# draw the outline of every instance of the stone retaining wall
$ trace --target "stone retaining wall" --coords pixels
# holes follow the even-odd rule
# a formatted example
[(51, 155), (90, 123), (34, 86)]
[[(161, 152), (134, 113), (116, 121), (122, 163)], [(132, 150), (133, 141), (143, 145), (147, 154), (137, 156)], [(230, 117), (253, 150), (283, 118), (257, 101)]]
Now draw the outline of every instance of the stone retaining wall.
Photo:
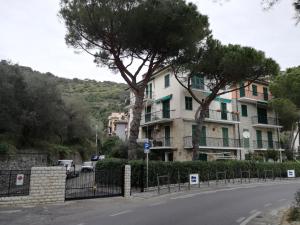
[(65, 199), (65, 190), (66, 172), (65, 168), (61, 167), (34, 167), (31, 169), (30, 186), (29, 195), (27, 196), (0, 197), (0, 206), (7, 206), (28, 205), (32, 205), (50, 203), (63, 203)]

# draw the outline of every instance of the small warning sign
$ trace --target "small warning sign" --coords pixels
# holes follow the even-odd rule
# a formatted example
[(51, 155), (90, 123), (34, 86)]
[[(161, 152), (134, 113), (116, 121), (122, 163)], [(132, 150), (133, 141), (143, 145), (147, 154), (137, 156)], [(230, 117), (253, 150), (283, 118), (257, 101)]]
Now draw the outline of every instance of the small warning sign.
[(19, 186), (24, 184), (24, 174), (17, 174), (16, 181), (16, 185)]

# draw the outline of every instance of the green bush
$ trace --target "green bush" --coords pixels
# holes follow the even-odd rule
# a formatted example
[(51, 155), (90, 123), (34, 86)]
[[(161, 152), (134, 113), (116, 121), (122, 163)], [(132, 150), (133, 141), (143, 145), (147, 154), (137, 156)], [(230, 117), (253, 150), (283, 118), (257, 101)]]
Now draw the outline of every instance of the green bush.
[[(179, 176), (180, 178), (180, 182), (188, 182), (188, 173), (200, 173), (200, 180), (204, 181), (216, 179), (216, 172), (227, 171), (227, 178), (239, 177), (241, 171), (250, 171), (252, 178), (265, 176), (264, 171), (267, 170), (273, 170), (275, 177), (286, 177), (287, 169), (295, 169), (296, 175), (300, 177), (300, 164), (295, 162), (273, 163), (262, 163), (251, 161), (214, 161), (210, 162), (198, 161), (176, 162), (149, 161), (149, 186), (156, 186), (157, 182), (157, 176), (170, 175), (170, 183), (177, 183)], [(110, 169), (121, 168), (126, 164), (131, 165), (131, 178), (132, 186), (138, 187), (142, 181), (146, 185), (146, 162), (139, 160), (129, 161), (118, 159), (106, 159), (97, 163), (97, 169)], [(271, 171), (266, 176), (271, 177), (272, 176)]]
[(9, 148), (8, 144), (6, 144), (0, 143), (0, 155), (4, 155), (8, 154), (9, 150)]

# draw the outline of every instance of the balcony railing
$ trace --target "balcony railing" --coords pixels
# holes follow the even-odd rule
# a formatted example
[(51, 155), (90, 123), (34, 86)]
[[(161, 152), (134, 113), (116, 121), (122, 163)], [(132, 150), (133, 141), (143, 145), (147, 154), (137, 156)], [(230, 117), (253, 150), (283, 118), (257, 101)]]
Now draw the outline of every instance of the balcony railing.
[(143, 114), (142, 117), (141, 124), (153, 122), (163, 120), (167, 120), (172, 119), (174, 118), (174, 114), (175, 110), (161, 110), (159, 111), (148, 113)]
[(257, 140), (253, 141), (253, 148), (256, 149), (278, 149), (280, 148), (280, 144), (281, 143), (272, 141), (264, 140)]
[(171, 137), (161, 137), (157, 138), (153, 138), (151, 141), (151, 147), (170, 147), (172, 146), (173, 138)]
[(239, 121), (239, 119), (238, 114), (226, 111), (216, 110), (207, 110), (206, 114), (206, 118), (213, 120), (217, 120), (234, 121)]
[(279, 126), (278, 119), (276, 118), (271, 117), (259, 116), (253, 116), (252, 119), (252, 124), (261, 124), (272, 125)]
[(273, 98), (271, 94), (267, 93), (254, 92), (249, 90), (245, 90), (244, 92), (239, 91), (239, 98), (246, 98), (253, 99), (259, 101), (268, 101), (272, 99)]
[[(234, 148), (238, 148), (240, 147), (240, 143), (239, 139), (221, 138), (217, 138), (207, 137), (205, 138), (200, 138), (200, 147), (205, 147), (226, 148), (230, 147)], [(184, 147), (187, 148), (192, 148), (193, 146), (192, 140), (192, 136), (188, 136), (184, 137)]]

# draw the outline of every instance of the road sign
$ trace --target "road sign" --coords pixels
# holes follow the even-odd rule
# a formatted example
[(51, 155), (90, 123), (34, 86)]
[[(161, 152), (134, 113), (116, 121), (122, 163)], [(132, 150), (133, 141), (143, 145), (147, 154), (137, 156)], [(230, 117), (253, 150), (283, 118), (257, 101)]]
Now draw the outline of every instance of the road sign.
[(190, 174), (190, 180), (189, 181), (191, 185), (198, 184), (199, 184), (199, 175), (197, 174)]
[(16, 181), (16, 185), (18, 186), (23, 185), (24, 181), (24, 174), (17, 174)]
[(287, 174), (288, 178), (295, 178), (295, 170), (287, 170)]
[(144, 153), (149, 153), (150, 151), (150, 143), (149, 142), (145, 142), (144, 145)]

